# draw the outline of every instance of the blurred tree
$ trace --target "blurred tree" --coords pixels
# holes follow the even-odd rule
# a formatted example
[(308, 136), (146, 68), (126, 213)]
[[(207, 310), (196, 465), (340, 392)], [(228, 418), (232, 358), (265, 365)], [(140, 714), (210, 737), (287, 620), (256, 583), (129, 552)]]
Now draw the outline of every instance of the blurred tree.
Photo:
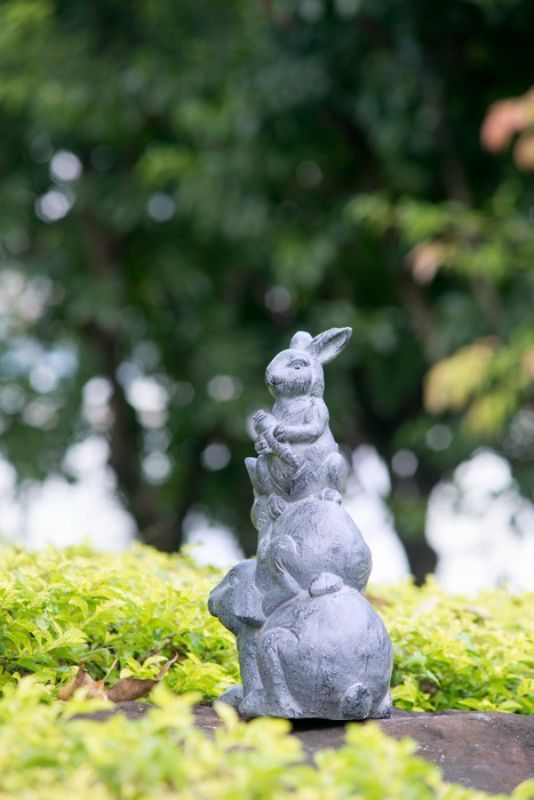
[(337, 438), (349, 447), (372, 441), (388, 464), (392, 480), (391, 507), (417, 577), (433, 567), (433, 555), (423, 537), (426, 498), (438, 479), (482, 441), (490, 441), (509, 458), (524, 491), (531, 491), (534, 448), (534, 368), (532, 188), (508, 154), (493, 156), (481, 149), (478, 135), (487, 107), (496, 100), (524, 94), (531, 79), (533, 6), (528, 0), (455, 0), (432, 13), (422, 0), (302, 0), (149, 2), (109, 0), (7, 0), (0, 5), (0, 299), (2, 318), (0, 349), (2, 450), (24, 480), (65, 469), (66, 447), (94, 432), (106, 435), (117, 486), (145, 541), (169, 550), (181, 544), (183, 517), (194, 503), (237, 528), (249, 552), (255, 540), (248, 518), (251, 492), (241, 459), (251, 451), (244, 420), (250, 411), (268, 402), (261, 378), (265, 365), (294, 329), (353, 325), (354, 345), (330, 368), (328, 397)]

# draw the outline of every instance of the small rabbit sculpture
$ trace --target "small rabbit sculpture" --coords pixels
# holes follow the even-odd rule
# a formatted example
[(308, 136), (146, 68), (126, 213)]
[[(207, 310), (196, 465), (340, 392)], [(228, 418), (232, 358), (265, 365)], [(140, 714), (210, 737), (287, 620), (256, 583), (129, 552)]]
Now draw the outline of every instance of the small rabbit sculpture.
[(248, 458), (245, 463), (257, 496), (268, 496), (271, 516), (275, 518), (282, 513), (288, 500), (295, 500), (314, 493), (323, 498), (340, 502), (348, 468), (329, 428), (329, 413), (323, 398), (325, 387), (323, 365), (334, 359), (346, 346), (352, 334), (351, 328), (333, 328), (313, 338), (308, 332), (298, 332), (292, 338), (288, 349), (279, 353), (268, 366), (265, 374), (266, 384), (275, 400), (271, 413), (259, 410), (253, 418), (257, 458)]
[(336, 573), (343, 583), (361, 593), (365, 591), (372, 566), (371, 553), (356, 524), (340, 505), (312, 497), (288, 504), (287, 509), (277, 522), (267, 544), (258, 549), (258, 567), (256, 574), (256, 584), (263, 595), (262, 611), (267, 616), (282, 603), (295, 595), (303, 589), (307, 590), (317, 575), (323, 572)]
[[(221, 582), (211, 591), (208, 602), (208, 610), (221, 621), (223, 625), (236, 636), (239, 654), (240, 669), (243, 682), (249, 692), (258, 692), (261, 687), (256, 656), (257, 632), (265, 620), (261, 606), (261, 596), (255, 585), (256, 559), (248, 559), (234, 566)], [(227, 690), (219, 699), (237, 709), (243, 699), (243, 686), (237, 685)]]
[(313, 337), (304, 331), (294, 335), (288, 348), (277, 355), (266, 368), (266, 383), (275, 400), (271, 412), (259, 411), (254, 417), (254, 438), (257, 457), (245, 460), (255, 495), (251, 516), (258, 533), (257, 556), (234, 567), (209, 596), (209, 610), (237, 637), (242, 683), (227, 690), (220, 699), (238, 709), (244, 717), (263, 715), (348, 720), (385, 717), (390, 711), (389, 685), (392, 668), (392, 646), (381, 619), (363, 596), (371, 569), (371, 554), (358, 528), (340, 504), (348, 467), (330, 431), (328, 410), (323, 400), (324, 382), (323, 365), (337, 356), (350, 340), (351, 328), (333, 328)]
[(264, 625), (257, 641), (257, 657), (262, 687), (249, 693), (240, 707), (241, 713), (247, 717), (262, 714), (292, 718), (315, 717), (342, 720), (388, 717), (391, 709), (389, 688), (392, 664), (392, 646), (383, 623), (365, 598), (356, 590), (345, 585), (339, 576), (325, 572), (315, 577), (307, 591), (302, 591), (290, 601), (279, 606)]

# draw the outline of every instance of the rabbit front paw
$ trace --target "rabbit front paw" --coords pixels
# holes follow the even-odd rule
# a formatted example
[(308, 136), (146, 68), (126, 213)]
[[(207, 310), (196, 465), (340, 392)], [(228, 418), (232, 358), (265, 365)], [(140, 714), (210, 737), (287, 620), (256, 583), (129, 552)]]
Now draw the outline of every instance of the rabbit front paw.
[(301, 460), (290, 446), (284, 446), (280, 448), (279, 455), (280, 459), (295, 469), (297, 469), (301, 466), (302, 462)]
[(262, 716), (266, 714), (266, 701), (265, 692), (262, 690), (255, 690), (246, 695), (242, 700), (238, 708), (239, 712), (242, 717), (249, 718), (258, 716)]
[(272, 704), (269, 710), (270, 715), (290, 719), (296, 719), (304, 717), (301, 709), (288, 692), (282, 692), (280, 696), (276, 698), (276, 702)]
[(219, 696), (218, 700), (238, 710), (239, 706), (243, 699), (243, 686), (239, 684), (231, 687), (224, 692)]
[(282, 443), (286, 442), (288, 438), (289, 432), (288, 426), (281, 423), (276, 426), (273, 431), (274, 436), (278, 442)]
[(324, 500), (334, 502), (338, 504), (342, 504), (342, 496), (339, 491), (331, 488), (326, 488), (319, 493), (318, 497), (320, 500)]
[(282, 515), (286, 508), (287, 504), (285, 500), (276, 494), (272, 494), (269, 499), (269, 512), (272, 518), (276, 519)]
[(276, 423), (275, 418), (270, 414), (261, 409), (253, 414), (253, 424), (255, 431), (259, 434), (263, 434), (269, 429), (273, 427)]
[(271, 453), (272, 451), (264, 437), (260, 437), (255, 441), (254, 446), (256, 451), (259, 455)]

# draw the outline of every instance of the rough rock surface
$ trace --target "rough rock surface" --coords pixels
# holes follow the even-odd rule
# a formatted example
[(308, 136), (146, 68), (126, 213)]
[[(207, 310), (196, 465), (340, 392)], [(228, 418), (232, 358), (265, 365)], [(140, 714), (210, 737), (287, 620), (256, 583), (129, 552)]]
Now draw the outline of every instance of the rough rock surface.
[[(534, 776), (534, 716), (523, 716), (494, 712), (469, 712), (449, 711), (434, 713), (412, 713), (394, 709), (391, 717), (378, 723), (387, 734), (396, 738), (411, 737), (419, 743), (419, 756), (438, 765), (447, 781), (459, 783), (465, 786), (496, 793), (509, 793), (521, 782)], [(343, 743), (345, 724), (312, 720), (293, 722), (293, 732), (301, 741), (306, 754), (310, 757), (320, 749), (340, 747)], [(195, 707), (196, 724), (208, 733), (221, 724), (211, 705), (200, 704)], [(138, 702), (117, 704), (117, 709), (133, 720), (144, 716), (150, 705)], [(103, 720), (117, 711), (112, 710), (83, 715), (96, 720)]]

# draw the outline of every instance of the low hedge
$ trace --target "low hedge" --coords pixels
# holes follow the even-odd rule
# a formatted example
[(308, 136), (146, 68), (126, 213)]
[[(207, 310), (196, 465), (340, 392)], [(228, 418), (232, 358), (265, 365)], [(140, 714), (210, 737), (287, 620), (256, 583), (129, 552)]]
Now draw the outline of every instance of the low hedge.
[[(187, 556), (168, 556), (139, 545), (123, 554), (97, 554), (84, 547), (31, 553), (11, 547), (0, 547), (0, 798), (59, 800), (76, 795), (81, 800), (142, 800), (146, 798), (296, 798), (304, 800), (353, 797), (481, 798), (486, 795), (443, 783), (438, 770), (413, 755), (413, 743), (395, 741), (383, 735), (377, 725), (349, 726), (345, 748), (318, 754), (315, 769), (303, 764), (298, 742), (288, 735), (288, 725), (280, 720), (259, 720), (247, 725), (237, 721), (229, 709), (221, 708), (225, 723), (212, 742), (192, 726), (190, 706), (194, 699), (211, 699), (239, 678), (234, 639), (206, 610), (206, 595), (221, 575), (214, 569), (197, 567)], [(396, 705), (410, 710), (471, 709), (534, 713), (534, 664), (531, 644), (534, 637), (534, 594), (512, 595), (502, 589), (467, 599), (446, 595), (431, 581), (421, 590), (408, 583), (372, 590), (370, 594), (391, 633), (395, 649), (393, 692)], [(67, 704), (57, 701), (58, 690), (72, 679), (81, 663), (92, 677), (108, 686), (125, 677), (155, 678), (164, 662), (179, 655), (151, 696), (159, 705), (141, 721), (131, 722), (120, 716), (100, 724), (68, 720), (72, 714), (95, 703), (77, 697)], [(534, 790), (524, 784), (513, 796), (526, 799)]]
[[(147, 547), (138, 546), (122, 554), (97, 554), (84, 547), (33, 552), (4, 546), (0, 551), (0, 689), (19, 680), (21, 676), (31, 673), (53, 698), (58, 686), (69, 681), (82, 661), (93, 678), (112, 684), (120, 677), (155, 678), (163, 662), (177, 653), (179, 657), (163, 681), (173, 693), (196, 692), (204, 699), (213, 699), (227, 686), (239, 680), (234, 637), (207, 613), (206, 599), (210, 589), (221, 577), (217, 570), (197, 567), (188, 556), (162, 554)], [(467, 599), (445, 594), (432, 580), (419, 589), (409, 583), (371, 590), (370, 597), (385, 620), (395, 647), (393, 694), (396, 705), (407, 710), (471, 709), (534, 713), (534, 594), (509, 594), (504, 588)]]
[[(409, 739), (398, 741), (383, 734), (376, 723), (347, 726), (346, 744), (338, 750), (325, 750), (316, 755), (312, 764), (305, 763), (299, 740), (289, 734), (290, 725), (286, 720), (260, 719), (247, 724), (238, 721), (232, 709), (218, 705), (225, 725), (215, 730), (213, 740), (194, 726), (191, 711), (192, 697), (174, 695), (161, 686), (153, 690), (157, 704), (144, 718), (134, 722), (119, 715), (98, 724), (87, 720), (72, 720), (73, 714), (92, 706), (75, 700), (73, 704), (43, 703), (44, 688), (25, 677), (17, 687), (8, 686), (0, 706), (0, 800), (192, 800), (359, 800), (497, 800), (505, 795), (490, 795), (443, 782), (439, 769), (414, 755), (416, 745)], [(532, 800), (534, 781), (522, 783), (513, 793), (514, 800)]]

